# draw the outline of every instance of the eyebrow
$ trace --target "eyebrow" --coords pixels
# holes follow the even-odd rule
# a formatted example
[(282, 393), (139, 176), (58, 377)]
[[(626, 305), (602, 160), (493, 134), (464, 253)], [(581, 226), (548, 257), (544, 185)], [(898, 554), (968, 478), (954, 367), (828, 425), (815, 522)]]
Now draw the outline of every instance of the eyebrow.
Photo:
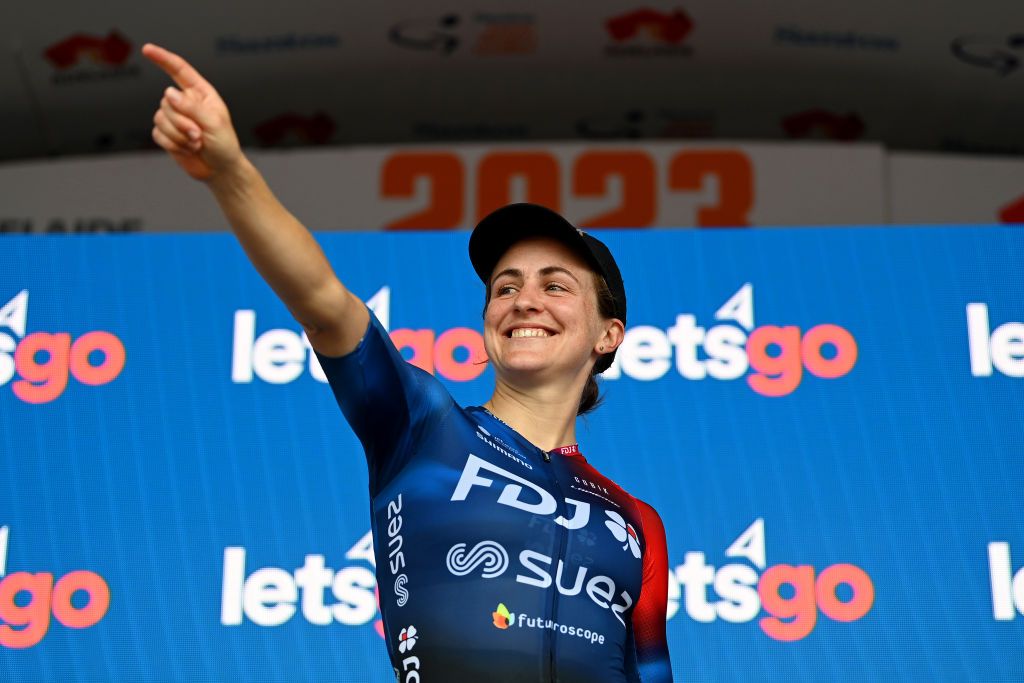
[[(560, 266), (548, 266), (540, 269), (539, 274), (544, 277), (557, 273), (565, 274), (578, 283), (578, 278), (569, 270)], [(520, 279), (523, 279), (523, 271), (513, 268), (507, 268), (495, 275), (491, 282), (492, 286), (500, 277), (507, 276)]]

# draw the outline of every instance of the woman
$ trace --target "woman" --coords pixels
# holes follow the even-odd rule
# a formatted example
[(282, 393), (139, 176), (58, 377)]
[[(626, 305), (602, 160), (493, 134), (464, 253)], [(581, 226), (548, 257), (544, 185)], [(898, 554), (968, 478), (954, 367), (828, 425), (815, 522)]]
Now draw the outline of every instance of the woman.
[(168, 88), (154, 119), (153, 139), (190, 175), (208, 184), (252, 262), (306, 330), (341, 408), (365, 448), (369, 466), (372, 516), (381, 610), (391, 660), (399, 681), (667, 681), (672, 679), (665, 636), (667, 572), (664, 531), (656, 512), (595, 471), (580, 454), (575, 437), (575, 416), (594, 407), (597, 396), (594, 374), (607, 368), (623, 338), (626, 302), (620, 271), (605, 246), (549, 210), (534, 205), (511, 205), (491, 214), (476, 227), (470, 241), (470, 257), (485, 286), (484, 344), (495, 374), (495, 392), (484, 406), (463, 409), (432, 376), (406, 363), (366, 307), (338, 280), (312, 236), (276, 199), (240, 149), (226, 107), (214, 89), (181, 57), (149, 44), (142, 52), (172, 77), (178, 88)]

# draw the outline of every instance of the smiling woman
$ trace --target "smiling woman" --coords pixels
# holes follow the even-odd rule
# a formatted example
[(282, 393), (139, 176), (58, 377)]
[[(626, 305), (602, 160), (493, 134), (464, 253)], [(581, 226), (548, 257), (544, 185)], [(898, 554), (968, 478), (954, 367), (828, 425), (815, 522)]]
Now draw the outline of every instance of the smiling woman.
[(142, 52), (173, 79), (178, 87), (167, 88), (154, 119), (153, 137), (185, 172), (208, 185), (254, 266), (304, 327), (342, 411), (364, 447), (369, 469), (372, 523), (381, 613), (390, 657), (400, 681), (438, 680), (663, 682), (672, 680), (665, 633), (668, 582), (665, 534), (658, 513), (592, 468), (576, 444), (576, 416), (594, 407), (598, 395), (594, 375), (608, 368), (624, 336), (626, 298), (621, 273), (606, 246), (547, 208), (528, 204), (509, 205), (483, 219), (470, 237), (470, 258), (487, 291), (483, 340), (496, 376), (493, 394), (482, 407), (459, 407), (438, 379), (406, 362), (370, 310), (341, 283), (311, 234), (280, 203), (240, 149), (227, 109), (216, 90), (181, 57), (149, 44)]

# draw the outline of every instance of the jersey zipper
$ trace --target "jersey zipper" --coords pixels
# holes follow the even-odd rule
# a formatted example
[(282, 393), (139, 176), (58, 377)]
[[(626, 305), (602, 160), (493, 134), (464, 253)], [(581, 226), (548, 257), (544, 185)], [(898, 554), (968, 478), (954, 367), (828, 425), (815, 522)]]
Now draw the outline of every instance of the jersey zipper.
[[(557, 568), (559, 563), (564, 561), (564, 557), (566, 550), (568, 530), (562, 525), (555, 523), (555, 533), (558, 534), (558, 548), (553, 560), (554, 582), (550, 588), (551, 594), (548, 611), (551, 620), (556, 623), (559, 604), (559, 593), (557, 583)], [(557, 514), (564, 519), (567, 512), (562, 490), (554, 467), (550, 453), (546, 451), (542, 451), (544, 462), (550, 465), (546, 468), (548, 477), (553, 485), (552, 489), (555, 493)], [(557, 670), (555, 654), (555, 630), (545, 629), (544, 633), (545, 649), (548, 660), (548, 680), (553, 683), (557, 680)]]

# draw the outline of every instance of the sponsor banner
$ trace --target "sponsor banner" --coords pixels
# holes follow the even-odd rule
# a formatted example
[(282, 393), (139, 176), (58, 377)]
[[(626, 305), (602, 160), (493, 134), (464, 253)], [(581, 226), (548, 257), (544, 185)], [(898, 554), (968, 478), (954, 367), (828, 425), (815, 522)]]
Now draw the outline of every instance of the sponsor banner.
[[(1024, 678), (1017, 650), (1024, 634), (1024, 472), (1020, 464), (1021, 392), (1024, 380), (1024, 305), (1021, 266), (1024, 238), (1016, 227), (604, 231), (631, 296), (626, 341), (601, 383), (606, 403), (578, 426), (581, 453), (604, 474), (655, 507), (666, 525), (669, 560), (668, 637), (676, 680), (872, 680), (897, 673), (899, 679), (1014, 681)], [(432, 623), (410, 616), (384, 624), (377, 605), (378, 581), (393, 589), (399, 613), (426, 604), (439, 616), (447, 609), (413, 580), (409, 535), (415, 527), (408, 492), (388, 491), (375, 557), (362, 449), (345, 423), (300, 327), (258, 277), (231, 235), (99, 235), (87, 239), (9, 236), (0, 261), (0, 668), (13, 680), (333, 680), (359, 682), (396, 680), (384, 644), (394, 644), (399, 681), (427, 678), (417, 654), (438, 635)], [(480, 625), (511, 641), (529, 632), (596, 649), (617, 634), (580, 619), (536, 612), (524, 594), (576, 601), (627, 621), (638, 598), (588, 564), (587, 544), (606, 544), (631, 562), (642, 562), (641, 530), (628, 516), (577, 501), (564, 505), (530, 483), (537, 473), (508, 440), (479, 430), (479, 446), (494, 451), (493, 462), (468, 456), (448, 505), (476, 496), (521, 509), (540, 535), (562, 526), (583, 551), (562, 559), (541, 548), (504, 547), (497, 536), (445, 540), (436, 570), (479, 589)], [(466, 256), (466, 233), (318, 234), (344, 280), (375, 312), (407, 360), (440, 378), (461, 404), (485, 402), (494, 376), (481, 360), (480, 287)], [(580, 495), (606, 496), (604, 484), (578, 479)], [(485, 593), (510, 576), (525, 594)]]
[[(584, 227), (718, 226), (864, 224), (884, 223), (883, 155), (879, 146), (783, 145), (720, 142), (712, 144), (628, 144), (614, 143), (372, 148), (290, 153), (255, 152), (251, 155), (283, 202), (310, 228), (325, 230), (365, 230), (448, 229), (469, 227), (489, 211), (510, 201), (533, 201), (555, 207)], [(8, 195), (0, 213), (0, 233), (217, 231), (229, 229), (205, 187), (189, 179), (162, 153), (126, 155), (109, 159), (27, 163), (0, 167), (0, 181)], [(270, 142), (299, 131), (308, 139), (330, 139), (334, 124), (326, 115), (300, 116), (291, 114), (262, 122), (258, 133)]]
[(1024, 160), (1008, 158), (956, 157), (928, 154), (894, 153), (888, 159), (891, 212), (891, 222), (910, 224), (994, 222), (1024, 224)]

